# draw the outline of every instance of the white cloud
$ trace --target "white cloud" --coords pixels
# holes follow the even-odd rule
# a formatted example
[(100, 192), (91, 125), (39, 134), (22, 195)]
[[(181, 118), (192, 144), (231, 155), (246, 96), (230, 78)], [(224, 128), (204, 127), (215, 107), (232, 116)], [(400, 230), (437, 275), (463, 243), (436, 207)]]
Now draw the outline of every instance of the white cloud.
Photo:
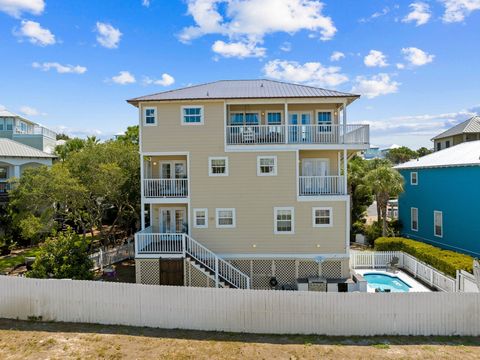
[(21, 23), (21, 27), (19, 31), (14, 33), (18, 36), (28, 38), (29, 42), (33, 44), (41, 46), (45, 46), (52, 45), (56, 43), (55, 35), (51, 31), (47, 29), (42, 27), (38, 22), (30, 21), (23, 20)]
[(262, 43), (265, 35), (277, 32), (284, 32), (292, 34), (301, 30), (307, 30), (322, 40), (328, 40), (332, 39), (337, 30), (331, 18), (323, 14), (324, 4), (318, 0), (247, 0), (243, 1), (209, 0), (188, 0), (188, 12), (193, 18), (195, 25), (184, 28), (179, 35), (179, 39), (183, 42), (188, 42), (207, 34), (217, 34), (228, 37), (231, 43), (251, 44), (255, 48)]
[(386, 60), (386, 56), (380, 51), (376, 50), (371, 50), (367, 56), (365, 56), (364, 60), (364, 64), (368, 67), (384, 67), (388, 66), (388, 64)]
[(264, 57), (266, 52), (266, 48), (259, 47), (254, 43), (236, 42), (226, 43), (218, 39), (212, 46), (212, 50), (216, 53), (224, 57), (235, 57), (239, 58), (254, 57)]
[(43, 13), (45, 6), (45, 0), (0, 0), (0, 11), (4, 12), (16, 18), (20, 18), (23, 13), (30, 13), (34, 15), (39, 15)]
[(160, 79), (152, 79), (148, 77), (145, 77), (143, 81), (145, 85), (149, 85), (153, 84), (154, 85), (169, 86), (173, 84), (174, 84), (175, 80), (172, 76), (166, 73), (162, 74), (162, 75)]
[(380, 11), (378, 11), (366, 18), (362, 18), (358, 21), (361, 23), (366, 23), (371, 21), (377, 18), (382, 17), (388, 14), (391, 10), (389, 7), (385, 7)]
[(142, 6), (149, 7), (151, 2), (150, 0), (142, 0)]
[(0, 110), (6, 110), (6, 107), (4, 105), (0, 104)]
[(353, 87), (351, 91), (354, 93), (358, 93), (370, 99), (374, 98), (378, 96), (384, 95), (397, 92), (399, 87), (400, 83), (392, 80), (388, 74), (384, 73), (379, 73), (381, 74), (371, 76), (370, 78), (363, 76), (357, 76)]
[(58, 73), (63, 74), (69, 73), (80, 74), (84, 74), (87, 70), (87, 68), (83, 66), (77, 65), (63, 65), (57, 62), (46, 62), (42, 63), (34, 62), (32, 65), (33, 67), (44, 71), (48, 71), (52, 69), (56, 70)]
[(445, 7), (445, 11), (442, 18), (444, 22), (448, 23), (459, 22), (463, 21), (472, 11), (480, 10), (480, 0), (441, 0)]
[(334, 51), (330, 57), (330, 61), (338, 61), (342, 59), (343, 58), (345, 58), (345, 54), (342, 52), (338, 51)]
[(409, 22), (416, 22), (416, 26), (424, 25), (430, 20), (431, 16), (430, 6), (426, 3), (422, 2), (416, 2), (409, 5), (411, 12), (407, 16), (402, 19), (402, 22), (408, 23)]
[(415, 66), (422, 66), (432, 62), (433, 61), (435, 56), (428, 53), (420, 49), (414, 47), (411, 47), (407, 48), (403, 48), (402, 51), (403, 54), (405, 59), (410, 65)]
[(396, 65), (397, 69), (401, 70), (405, 68), (405, 65), (402, 63), (397, 63)]
[(286, 52), (290, 52), (292, 48), (292, 44), (289, 42), (285, 42), (280, 46), (280, 50)]
[(98, 43), (104, 47), (111, 49), (118, 48), (118, 47), (122, 34), (119, 29), (115, 28), (111, 25), (106, 23), (98, 22), (96, 24), (96, 30), (98, 34), (96, 40), (97, 38)]
[(36, 109), (32, 107), (28, 106), (23, 106), (20, 108), (20, 112), (25, 115), (27, 116), (31, 116), (46, 115), (45, 113), (42, 113)]
[(118, 75), (117, 76), (113, 76), (111, 79), (114, 83), (123, 85), (135, 83), (136, 81), (135, 77), (129, 72), (127, 71), (120, 71)]
[(303, 64), (293, 61), (279, 60), (277, 59), (266, 63), (263, 69), (265, 75), (270, 78), (280, 80), (317, 86), (334, 87), (348, 81), (348, 77), (340, 72), (341, 68), (332, 66), (328, 67), (324, 67), (320, 62), (308, 62)]

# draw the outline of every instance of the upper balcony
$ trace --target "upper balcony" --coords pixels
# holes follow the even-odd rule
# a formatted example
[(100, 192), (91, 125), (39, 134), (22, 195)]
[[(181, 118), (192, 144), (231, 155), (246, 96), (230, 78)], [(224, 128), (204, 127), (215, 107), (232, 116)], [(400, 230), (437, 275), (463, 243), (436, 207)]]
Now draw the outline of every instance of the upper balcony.
[(227, 125), (226, 136), (227, 145), (251, 145), (286, 144), (338, 144), (363, 145), (369, 143), (369, 125), (340, 125), (336, 124), (318, 125), (304, 124), (306, 125)]
[(343, 104), (335, 103), (303, 103), (296, 104), (291, 102), (282, 104), (227, 104), (226, 115), (226, 128), (225, 141), (227, 146), (234, 147), (253, 146), (263, 146), (278, 147), (288, 145), (301, 149), (310, 149), (320, 148), (325, 144), (324, 148), (340, 148), (344, 146), (354, 149), (363, 149), (369, 145), (369, 126), (361, 124), (346, 124), (346, 109)]
[(56, 133), (53, 131), (49, 129), (39, 125), (32, 125), (30, 126), (23, 127), (19, 126), (16, 126), (13, 130), (13, 134), (16, 135), (37, 135), (45, 137), (52, 139), (56, 139)]

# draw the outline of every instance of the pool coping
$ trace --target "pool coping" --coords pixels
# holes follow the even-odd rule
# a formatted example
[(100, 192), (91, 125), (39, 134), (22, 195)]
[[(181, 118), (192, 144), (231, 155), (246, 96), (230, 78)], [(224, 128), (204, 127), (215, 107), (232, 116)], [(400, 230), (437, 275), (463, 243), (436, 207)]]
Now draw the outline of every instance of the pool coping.
[[(355, 272), (363, 276), (363, 275), (368, 273), (373, 274), (380, 274), (384, 275), (395, 276), (407, 284), (410, 288), (409, 292), (431, 292), (431, 290), (422, 284), (405, 272), (401, 270), (393, 271), (392, 272), (384, 270), (378, 269), (355, 269)], [(367, 283), (367, 292), (375, 292), (375, 289), (371, 287)]]

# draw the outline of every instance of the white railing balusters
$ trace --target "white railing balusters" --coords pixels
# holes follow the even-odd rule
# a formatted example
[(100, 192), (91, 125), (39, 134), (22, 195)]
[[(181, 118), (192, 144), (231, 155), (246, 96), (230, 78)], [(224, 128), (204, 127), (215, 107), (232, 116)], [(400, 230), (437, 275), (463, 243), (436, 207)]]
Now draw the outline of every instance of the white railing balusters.
[(188, 197), (188, 178), (183, 179), (144, 179), (144, 196), (148, 198), (160, 198), (164, 197), (171, 198)]
[(299, 195), (302, 196), (332, 195), (345, 195), (345, 186), (344, 188), (345, 176), (299, 176)]
[(290, 143), (293, 144), (367, 144), (369, 141), (369, 129), (368, 125), (357, 125), (321, 124), (323, 125), (316, 124), (312, 125), (227, 125), (226, 129), (227, 145), (240, 145), (283, 144)]

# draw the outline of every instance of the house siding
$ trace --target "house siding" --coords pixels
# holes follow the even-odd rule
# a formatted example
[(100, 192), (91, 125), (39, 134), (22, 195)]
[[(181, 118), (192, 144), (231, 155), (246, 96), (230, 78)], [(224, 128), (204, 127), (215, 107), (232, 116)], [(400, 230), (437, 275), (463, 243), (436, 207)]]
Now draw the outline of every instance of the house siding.
[[(405, 180), (405, 192), (399, 197), (399, 217), (403, 227), (403, 236), (446, 249), (462, 252), (475, 256), (480, 256), (480, 223), (479, 219), (480, 209), (480, 166), (470, 167), (454, 167), (399, 170)], [(434, 236), (434, 211), (443, 211), (443, 237)], [(410, 210), (413, 206), (418, 208), (418, 231), (411, 231), (411, 215)], [(410, 172), (418, 172), (418, 185), (410, 185)]]
[[(346, 218), (347, 196), (342, 197), (341, 201), (298, 201), (297, 196), (297, 151), (225, 152), (224, 135), (224, 102), (173, 102), (171, 103), (148, 103), (148, 107), (157, 107), (157, 126), (142, 126), (142, 152), (146, 154), (160, 152), (180, 152), (189, 154), (190, 208), (190, 227), (193, 238), (206, 246), (216, 254), (346, 254)], [(274, 234), (274, 207), (294, 207), (295, 234)], [(204, 125), (182, 125), (180, 115), (181, 105), (204, 105)], [(314, 228), (312, 224), (312, 207), (333, 207), (333, 227)], [(317, 157), (330, 159), (330, 175), (338, 175), (338, 151), (301, 150), (298, 158)], [(257, 176), (257, 159), (258, 155), (273, 155), (277, 157), (277, 176)], [(216, 208), (236, 208), (236, 228), (216, 229)], [(208, 157), (228, 157), (229, 169), (229, 176), (209, 177)], [(194, 208), (207, 208), (209, 216), (207, 229), (193, 228), (193, 212)], [(314, 106), (307, 104), (304, 109), (334, 109), (335, 104)], [(154, 211), (153, 220), (158, 223), (158, 208), (165, 205), (153, 205)], [(272, 105), (263, 105), (264, 110), (273, 110), (279, 108)], [(299, 109), (305, 107), (296, 105)]]

